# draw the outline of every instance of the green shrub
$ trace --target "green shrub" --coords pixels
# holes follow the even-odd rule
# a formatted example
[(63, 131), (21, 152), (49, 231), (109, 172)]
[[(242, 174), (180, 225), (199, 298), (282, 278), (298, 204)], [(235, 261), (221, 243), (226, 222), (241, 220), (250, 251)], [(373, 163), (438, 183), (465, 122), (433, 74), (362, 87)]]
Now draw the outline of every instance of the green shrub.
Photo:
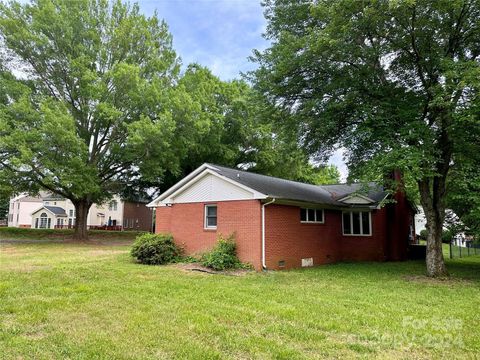
[(419, 236), (417, 237), (421, 240), (427, 241), (427, 237), (428, 233), (426, 229), (422, 229), (424, 230), (421, 230)]
[(443, 230), (442, 235), (442, 242), (445, 243), (451, 243), (453, 239), (455, 234), (454, 231), (450, 230), (446, 229), (448, 230)]
[[(454, 233), (452, 230), (447, 229), (442, 231), (442, 242), (445, 243), (450, 243), (453, 239), (455, 234)], [(419, 236), (417, 237), (421, 240), (422, 240), (426, 241), (428, 233), (426, 229), (422, 230), (421, 229)]]
[(202, 265), (218, 271), (219, 270), (224, 270), (237, 268), (243, 267), (236, 254), (236, 250), (235, 237), (233, 233), (226, 239), (220, 235), (217, 243), (213, 250), (209, 252), (204, 254), (201, 259), (201, 263)]
[(177, 246), (174, 242), (172, 234), (156, 234), (146, 233), (136, 238), (131, 250), (131, 255), (139, 262), (143, 264), (154, 265), (166, 264), (177, 261), (182, 257), (182, 249)]

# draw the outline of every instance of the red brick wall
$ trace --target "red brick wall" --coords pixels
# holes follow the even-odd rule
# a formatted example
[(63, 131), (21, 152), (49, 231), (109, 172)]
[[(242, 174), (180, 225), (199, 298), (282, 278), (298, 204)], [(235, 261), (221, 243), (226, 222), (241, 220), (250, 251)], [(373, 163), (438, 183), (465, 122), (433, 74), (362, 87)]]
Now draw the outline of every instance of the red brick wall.
[(284, 261), (286, 268), (300, 267), (302, 258), (313, 258), (314, 265), (343, 261), (375, 260), (379, 261), (385, 260), (384, 245), (386, 234), (385, 217), (385, 209), (372, 211), (372, 236), (342, 236), (342, 211), (324, 210), (325, 224), (308, 224), (300, 222), (300, 212), (299, 207), (282, 205), (267, 205), (266, 210), (266, 261), (268, 269), (279, 269), (279, 261)]
[(387, 217), (386, 221), (388, 225), (387, 230), (387, 236), (390, 240), (389, 243), (388, 256), (389, 260), (403, 260), (407, 258), (407, 254), (410, 230), (410, 226), (414, 224), (414, 215), (412, 211), (405, 195), (403, 192), (398, 192), (395, 196), (396, 203), (386, 205), (387, 213)]
[(385, 208), (371, 211), (372, 232), (372, 236), (344, 236), (342, 233), (342, 227), (341, 212), (337, 212), (337, 217), (339, 218), (338, 233), (338, 237), (341, 244), (341, 256), (340, 261), (383, 261), (387, 259), (386, 248), (387, 241), (386, 212)]
[(169, 232), (173, 234), (176, 243), (184, 247), (187, 254), (199, 254), (212, 248), (215, 244), (219, 234), (226, 236), (234, 232), (236, 233), (237, 251), (241, 261), (251, 263), (257, 270), (261, 270), (261, 204), (258, 200), (226, 201), (212, 203), (217, 205), (217, 230), (204, 230), (204, 206), (211, 203), (196, 203), (174, 204), (170, 207), (156, 207), (156, 233)]
[[(304, 224), (300, 222), (300, 207), (274, 204), (266, 206), (266, 261), (268, 269), (279, 269), (279, 261), (284, 261), (284, 268), (300, 267), (302, 258), (313, 258), (314, 265), (343, 261), (369, 261), (402, 260), (406, 258), (408, 227), (411, 212), (406, 202), (399, 198), (397, 204), (391, 204), (381, 209), (372, 211), (372, 236), (342, 236), (342, 212), (337, 210), (324, 210), (325, 224)], [(219, 234), (228, 235), (235, 231), (239, 256), (242, 261), (252, 263), (257, 270), (261, 270), (261, 204), (258, 200), (217, 202), (217, 230), (204, 230), (204, 203), (175, 204), (170, 207), (158, 207), (156, 215), (156, 232), (171, 232), (176, 242), (184, 247), (187, 254), (197, 254), (213, 248)]]
[[(133, 230), (152, 231), (152, 213), (151, 209), (147, 207), (145, 203), (129, 202), (124, 202), (123, 218), (122, 223), (117, 225), (123, 225), (126, 230)], [(133, 228), (130, 227), (133, 223)], [(124, 221), (127, 220), (127, 222)]]
[(338, 259), (339, 245), (336, 240), (337, 236), (338, 221), (332, 212), (325, 211), (325, 224), (304, 224), (300, 223), (300, 212), (299, 207), (279, 205), (272, 204), (265, 207), (265, 218), (266, 228), (265, 239), (266, 261), (267, 268), (272, 269), (278, 269), (278, 261), (285, 261), (285, 268), (301, 267), (301, 258), (306, 258), (313, 257), (314, 264), (320, 264), (337, 261)]

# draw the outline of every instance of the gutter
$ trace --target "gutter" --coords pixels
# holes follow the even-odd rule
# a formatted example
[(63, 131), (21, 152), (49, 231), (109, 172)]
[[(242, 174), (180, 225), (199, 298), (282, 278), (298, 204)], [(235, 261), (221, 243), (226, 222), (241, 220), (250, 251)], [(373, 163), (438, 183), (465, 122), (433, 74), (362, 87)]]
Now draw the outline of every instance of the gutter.
[(266, 260), (265, 241), (265, 207), (275, 202), (275, 198), (272, 199), (272, 200), (263, 204), (262, 205), (262, 210), (261, 214), (262, 218), (262, 266), (263, 270), (267, 270), (266, 264)]

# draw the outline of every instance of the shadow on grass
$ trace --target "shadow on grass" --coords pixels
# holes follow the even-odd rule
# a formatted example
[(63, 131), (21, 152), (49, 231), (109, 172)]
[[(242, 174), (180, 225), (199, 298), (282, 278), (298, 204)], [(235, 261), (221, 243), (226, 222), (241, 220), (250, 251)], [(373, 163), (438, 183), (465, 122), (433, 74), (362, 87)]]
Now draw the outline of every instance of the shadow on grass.
[[(350, 278), (355, 277), (363, 281), (382, 281), (393, 278), (404, 279), (429, 279), (426, 275), (426, 270), (425, 261), (421, 260), (409, 260), (411, 261), (391, 262), (344, 262), (319, 266), (306, 269), (294, 269), (285, 271), (285, 273), (291, 272), (299, 272), (308, 277), (314, 277), (331, 276), (337, 278)], [(468, 258), (446, 260), (447, 269), (450, 275), (446, 280), (450, 280), (454, 282), (458, 280), (465, 280), (471, 282), (480, 282), (480, 256), (472, 256)]]

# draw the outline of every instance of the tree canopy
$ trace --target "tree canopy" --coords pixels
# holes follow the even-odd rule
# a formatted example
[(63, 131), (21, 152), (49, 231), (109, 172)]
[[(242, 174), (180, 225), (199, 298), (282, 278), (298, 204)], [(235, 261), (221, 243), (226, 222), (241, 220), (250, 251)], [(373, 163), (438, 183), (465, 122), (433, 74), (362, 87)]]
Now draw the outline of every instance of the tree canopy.
[(22, 71), (29, 80), (29, 84), (15, 84), (13, 93), (8, 95), (8, 104), (0, 108), (1, 154), (0, 166), (5, 177), (14, 179), (17, 189), (30, 190), (44, 188), (71, 200), (77, 208), (78, 237), (85, 237), (85, 218), (91, 203), (104, 201), (132, 178), (139, 176), (142, 154), (136, 146), (136, 138), (148, 131), (155, 139), (156, 172), (158, 177), (172, 162), (172, 151), (169, 146), (175, 123), (164, 109), (165, 95), (174, 84), (179, 74), (179, 61), (172, 47), (172, 40), (165, 23), (159, 20), (157, 16), (147, 17), (140, 13), (138, 5), (126, 5), (118, 1), (111, 4), (107, 1), (88, 1), (48, 0), (22, 4), (15, 2), (0, 5), (0, 32), (7, 51), (9, 64)]
[[(4, 192), (48, 190), (71, 200), (77, 209), (76, 238), (86, 238), (86, 218), (91, 204), (104, 202), (117, 192), (129, 198), (148, 188), (163, 190), (204, 162), (212, 162), (302, 181), (316, 182), (323, 171), (326, 181), (334, 181), (338, 178), (332, 168), (314, 168), (309, 162), (309, 157), (285, 129), (277, 129), (272, 119), (285, 117), (285, 113), (267, 103), (244, 81), (222, 81), (206, 68), (193, 63), (180, 73), (181, 62), (172, 46), (172, 38), (165, 23), (155, 14), (149, 18), (140, 13), (139, 6), (101, 0), (37, 0), (27, 4), (14, 1), (0, 4), (0, 28), (5, 66), (0, 73), (0, 180)], [(15, 76), (6, 69), (15, 69)]]
[(354, 177), (360, 177), (367, 171), (377, 173), (380, 178), (393, 169), (400, 169), (417, 183), (429, 233), (427, 244), (427, 273), (432, 276), (442, 276), (446, 274), (441, 248), (441, 234), (445, 213), (446, 182), (453, 162), (463, 161), (457, 152), (469, 127), (479, 127), (478, 112), (470, 111), (478, 105), (480, 38), (480, 2), (475, 0), (435, 1), (429, 0), (407, 1), (361, 1), (351, 0), (329, 1), (309, 1), (269, 0), (264, 3), (268, 24), (266, 35), (273, 45), (264, 51), (256, 51), (253, 58), (259, 65), (259, 69), (250, 75), (257, 89), (262, 92), (271, 103), (290, 113), (296, 120), (299, 140), (308, 153), (319, 158), (326, 158), (338, 147), (345, 147), (349, 168)]
[(473, 115), (462, 118), (463, 126), (463, 131), (461, 135), (461, 141), (457, 141), (457, 147), (454, 158), (452, 163), (452, 167), (447, 184), (447, 198), (446, 203), (448, 208), (452, 209), (460, 219), (464, 226), (463, 230), (469, 235), (474, 235), (477, 241), (480, 239), (480, 153), (479, 149), (480, 139), (480, 126), (478, 126), (478, 118), (475, 117), (480, 113), (480, 109), (477, 104), (470, 109)]

